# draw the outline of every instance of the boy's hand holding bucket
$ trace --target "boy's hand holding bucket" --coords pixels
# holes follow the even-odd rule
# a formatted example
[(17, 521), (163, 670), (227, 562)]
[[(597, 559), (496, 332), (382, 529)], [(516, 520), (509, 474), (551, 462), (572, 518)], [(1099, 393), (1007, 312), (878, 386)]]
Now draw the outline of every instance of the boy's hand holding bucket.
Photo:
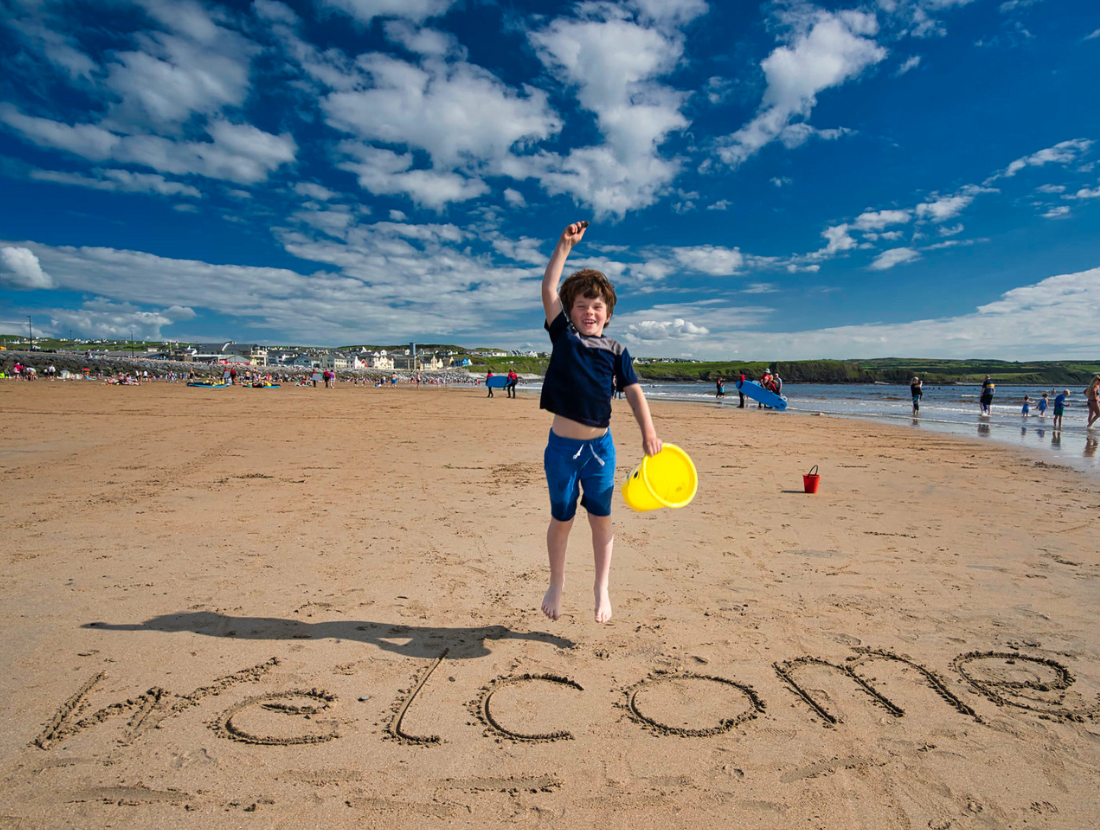
[(697, 489), (697, 472), (690, 457), (676, 445), (665, 443), (659, 452), (644, 457), (642, 461), (628, 476), (622, 487), (623, 496), (627, 505), (636, 511), (643, 512), (663, 507), (678, 508), (685, 506), (693, 499)]

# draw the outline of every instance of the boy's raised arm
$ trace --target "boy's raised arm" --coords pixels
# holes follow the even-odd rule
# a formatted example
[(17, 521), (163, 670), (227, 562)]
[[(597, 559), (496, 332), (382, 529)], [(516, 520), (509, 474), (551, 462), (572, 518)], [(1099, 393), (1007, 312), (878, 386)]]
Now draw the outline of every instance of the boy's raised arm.
[(558, 289), (565, 262), (572, 247), (580, 241), (589, 223), (585, 221), (581, 221), (569, 225), (562, 233), (544, 273), (542, 284), (542, 299), (547, 322), (551, 324), (562, 310)]

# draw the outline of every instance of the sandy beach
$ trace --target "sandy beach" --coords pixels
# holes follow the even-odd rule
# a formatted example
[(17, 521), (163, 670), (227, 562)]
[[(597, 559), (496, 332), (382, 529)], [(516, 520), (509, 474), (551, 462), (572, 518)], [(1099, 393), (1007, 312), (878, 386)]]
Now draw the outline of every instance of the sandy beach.
[[(552, 624), (538, 610), (546, 585), (546, 494), (541, 461), (550, 419), (532, 396), (486, 398), (476, 389), (218, 389), (0, 381), (0, 492), (2, 496), (0, 828), (398, 828), (523, 826), (641, 828), (1083, 828), (1095, 825), (1100, 771), (1100, 479), (995, 444), (863, 422), (668, 403), (652, 405), (659, 435), (689, 451), (701, 476), (697, 498), (685, 509), (634, 514), (616, 497), (611, 623), (593, 622), (591, 546), (582, 522), (571, 537), (563, 619)], [(625, 401), (613, 402), (620, 481), (641, 458), (639, 433)], [(816, 463), (823, 475), (818, 495), (803, 494), (801, 475)]]

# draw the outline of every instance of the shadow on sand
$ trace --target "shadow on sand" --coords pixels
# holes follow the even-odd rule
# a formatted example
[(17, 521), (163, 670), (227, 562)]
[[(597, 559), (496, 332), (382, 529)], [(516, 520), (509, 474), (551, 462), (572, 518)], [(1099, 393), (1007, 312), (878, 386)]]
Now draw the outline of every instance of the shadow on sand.
[(423, 658), (437, 657), (442, 648), (450, 649), (449, 659), (472, 659), (489, 655), (487, 641), (506, 640), (526, 640), (544, 643), (557, 648), (573, 648), (576, 644), (569, 639), (543, 632), (526, 632), (514, 631), (504, 626), (464, 627), (415, 626), (357, 621), (334, 621), (311, 623), (294, 620), (260, 617), (235, 617), (213, 612), (188, 612), (158, 616), (138, 624), (87, 623), (83, 628), (108, 631), (134, 631), (187, 632), (214, 637), (223, 637), (247, 640), (315, 640), (328, 639), (366, 643), (403, 656)]

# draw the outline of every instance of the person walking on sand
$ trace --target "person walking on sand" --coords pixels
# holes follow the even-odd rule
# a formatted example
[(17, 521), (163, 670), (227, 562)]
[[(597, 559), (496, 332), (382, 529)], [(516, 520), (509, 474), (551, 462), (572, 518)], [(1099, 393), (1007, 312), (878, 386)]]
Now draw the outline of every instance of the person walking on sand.
[(609, 427), (613, 387), (624, 391), (640, 429), (644, 454), (650, 457), (660, 452), (663, 446), (655, 430), (648, 405), (626, 347), (602, 334), (612, 317), (617, 298), (614, 287), (603, 273), (587, 268), (570, 275), (558, 288), (566, 260), (573, 247), (583, 238), (588, 222), (576, 222), (564, 228), (546, 268), (541, 287), (545, 324), (553, 347), (541, 394), (540, 408), (555, 414), (544, 453), (544, 465), (551, 501), (551, 518), (546, 537), (551, 581), (542, 602), (542, 612), (553, 621), (561, 616), (568, 537), (574, 521), (578, 498), (586, 509), (591, 530), (595, 570), (594, 593), (596, 622), (603, 623), (612, 618), (609, 578), (614, 538), (610, 513), (615, 487), (615, 447)]
[(1067, 400), (1070, 394), (1070, 390), (1066, 389), (1063, 393), (1057, 396), (1054, 401), (1054, 407), (1053, 428), (1057, 430), (1061, 429), (1064, 410), (1067, 405)]
[(494, 398), (493, 387), (489, 384), (489, 380), (494, 376), (491, 370), (488, 370), (486, 376), (485, 381), (488, 392), (487, 398)]
[(982, 387), (980, 399), (980, 414), (986, 416), (991, 416), (991, 407), (995, 390), (995, 385), (991, 380), (990, 376), (986, 374)]
[(1096, 374), (1085, 391), (1088, 413), (1087, 429), (1093, 429), (1095, 425), (1100, 419), (1100, 374)]
[(745, 408), (745, 395), (743, 394), (742, 387), (746, 380), (746, 374), (744, 368), (739, 371), (739, 378), (737, 383), (737, 387), (739, 395), (739, 408)]
[(913, 413), (915, 415), (919, 414), (920, 407), (920, 403), (923, 393), (922, 389), (923, 383), (918, 376), (913, 376), (910, 387), (911, 389)]
[(516, 396), (516, 388), (518, 384), (518, 375), (513, 368), (508, 372), (506, 388), (507, 396), (514, 399)]

